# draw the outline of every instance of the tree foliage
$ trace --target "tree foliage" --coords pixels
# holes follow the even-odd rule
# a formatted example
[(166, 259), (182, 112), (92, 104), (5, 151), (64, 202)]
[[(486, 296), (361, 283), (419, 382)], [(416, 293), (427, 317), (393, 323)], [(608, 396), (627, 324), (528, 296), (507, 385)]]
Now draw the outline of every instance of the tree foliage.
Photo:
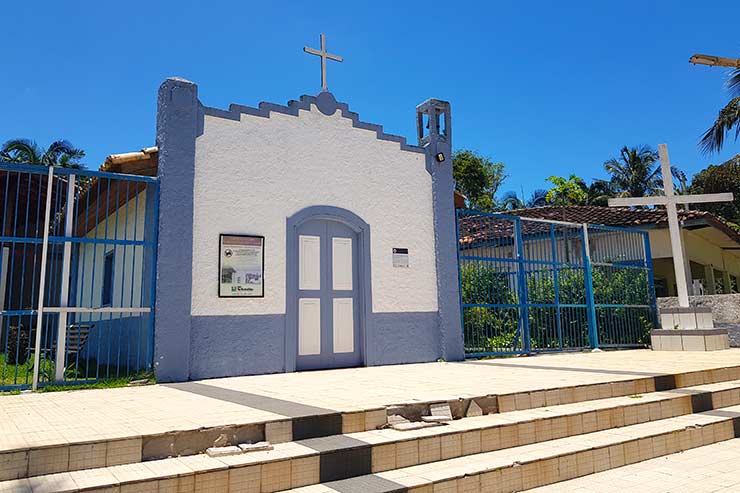
[(587, 187), (583, 179), (573, 174), (567, 178), (556, 176), (549, 176), (546, 180), (553, 184), (553, 187), (548, 191), (546, 196), (547, 202), (553, 205), (585, 205), (588, 199)]
[(711, 154), (720, 151), (724, 144), (726, 136), (735, 128), (735, 142), (740, 135), (740, 68), (732, 71), (730, 78), (726, 85), (732, 99), (719, 112), (717, 118), (710, 128), (704, 133), (700, 140), (699, 145), (702, 151), (706, 154)]
[(547, 201), (546, 196), (549, 191), (542, 189), (536, 189), (529, 198), (525, 200), (519, 197), (516, 192), (510, 191), (503, 194), (500, 204), (503, 210), (514, 210), (518, 209), (539, 207), (547, 205)]
[(734, 196), (733, 202), (696, 204), (692, 207), (714, 213), (735, 224), (740, 224), (740, 154), (722, 164), (709, 166), (693, 176), (689, 189), (691, 193), (713, 193), (732, 192)]
[(654, 195), (662, 189), (662, 175), (658, 163), (658, 152), (647, 146), (641, 146), (629, 148), (625, 145), (620, 151), (620, 157), (607, 160), (604, 164), (604, 169), (609, 173), (612, 190), (619, 196), (634, 197)]
[(500, 162), (495, 162), (471, 150), (458, 150), (453, 153), (453, 176), (456, 182), (456, 190), (466, 196), (469, 202), (469, 208), (489, 212), (501, 209), (497, 201), (496, 194), (501, 185), (507, 177), (504, 168), (504, 164)]
[(5, 142), (0, 149), (0, 161), (6, 161), (15, 163), (30, 164), (49, 166), (58, 166), (68, 168), (80, 169), (84, 166), (79, 162), (85, 155), (84, 151), (73, 146), (69, 141), (63, 140), (59, 140), (50, 144), (48, 148), (44, 149), (35, 142), (28, 139), (12, 139)]
[[(463, 309), (465, 344), (467, 352), (492, 352), (518, 350), (522, 349), (520, 317), (527, 315), (533, 349), (558, 348), (560, 342), (557, 336), (558, 316), (553, 306), (557, 303), (583, 306), (588, 301), (583, 269), (558, 268), (558, 287), (556, 291), (554, 271), (546, 270), (529, 272), (525, 275), (527, 298), (531, 306), (521, 311), (515, 306), (519, 299), (518, 287), (512, 280), (511, 272), (502, 270), (489, 263), (462, 263), (460, 269), (462, 304), (469, 305)], [(592, 272), (594, 299), (598, 304), (621, 304), (650, 305), (651, 293), (647, 273), (642, 269), (597, 267)], [(650, 309), (604, 308), (597, 310), (596, 319), (601, 344), (647, 344), (653, 324)], [(561, 309), (559, 319), (564, 347), (582, 347), (588, 345), (588, 318), (586, 309)], [(484, 305), (498, 305), (498, 307), (488, 307)]]

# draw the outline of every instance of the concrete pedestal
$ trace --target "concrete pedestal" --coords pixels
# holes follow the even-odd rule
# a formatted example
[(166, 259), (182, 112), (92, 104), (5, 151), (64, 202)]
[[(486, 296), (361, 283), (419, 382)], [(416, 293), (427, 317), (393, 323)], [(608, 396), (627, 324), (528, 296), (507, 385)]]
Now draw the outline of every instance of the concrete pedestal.
[(726, 329), (714, 328), (711, 307), (692, 307), (665, 308), (660, 310), (660, 317), (662, 329), (651, 331), (651, 345), (653, 350), (662, 351), (711, 351), (729, 349), (729, 337)]
[(651, 333), (651, 346), (654, 351), (712, 351), (729, 349), (729, 339), (727, 329), (681, 329), (653, 330)]
[(690, 307), (684, 307), (666, 308), (660, 309), (660, 316), (661, 326), (663, 330), (678, 329), (710, 329), (714, 327), (711, 307), (705, 307), (694, 306)]

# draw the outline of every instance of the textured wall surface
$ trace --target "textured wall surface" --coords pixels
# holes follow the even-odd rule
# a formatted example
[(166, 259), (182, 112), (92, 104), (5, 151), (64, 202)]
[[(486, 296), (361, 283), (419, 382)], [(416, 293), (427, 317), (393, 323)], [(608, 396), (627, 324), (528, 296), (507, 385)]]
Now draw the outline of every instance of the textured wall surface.
[(194, 379), (282, 372), (284, 368), (284, 337), (285, 319), (284, 315), (228, 316), (196, 316), (192, 318), (191, 342), (192, 354), (189, 378)]
[[(285, 314), (286, 218), (307, 206), (324, 205), (344, 208), (360, 216), (373, 230), (371, 248), (373, 312), (420, 312), (437, 310), (437, 302), (431, 178), (425, 169), (425, 155), (401, 150), (398, 142), (379, 140), (374, 131), (353, 127), (352, 120), (343, 117), (339, 111), (327, 117), (313, 105), (311, 111), (300, 111), (299, 117), (272, 112), (268, 118), (242, 114), (241, 122), (205, 115), (203, 133), (196, 141), (193, 244), (192, 315)], [(265, 298), (250, 300), (217, 298), (218, 247), (219, 233), (265, 235)], [(410, 269), (392, 268), (392, 247), (409, 248)]]

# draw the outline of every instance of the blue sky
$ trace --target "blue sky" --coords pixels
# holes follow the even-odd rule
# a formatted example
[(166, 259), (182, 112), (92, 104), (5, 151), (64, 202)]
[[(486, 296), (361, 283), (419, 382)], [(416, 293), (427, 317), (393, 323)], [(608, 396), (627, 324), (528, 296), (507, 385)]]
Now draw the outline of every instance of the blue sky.
[(232, 102), (254, 106), (260, 101), (283, 102), (320, 91), (318, 58), (302, 53), (303, 45), (318, 46), (319, 32), (327, 33), (329, 51), (345, 56), (344, 64), (329, 63), (328, 88), (366, 121), (377, 123), (415, 143), (414, 106), (430, 96), (452, 102), (454, 147), (471, 148), (506, 164), (510, 176), (502, 190), (529, 191), (546, 186), (546, 176), (575, 173), (588, 179), (604, 176), (602, 163), (625, 145), (668, 143), (673, 162), (690, 174), (740, 152), (740, 144), (730, 141), (721, 155), (703, 156), (696, 146), (697, 140), (729, 98), (723, 87), (728, 69), (691, 65), (686, 61), (693, 52), (740, 57), (737, 21), (740, 16), (738, 0), (703, 2), (654, 1), (584, 2), (493, 1), (489, 2), (360, 2), (331, 0), (303, 2), (76, 1), (6, 2), (3, 26), (4, 69), (0, 73), (0, 140), (27, 136), (44, 144), (63, 137), (88, 151), (87, 165), (96, 168), (109, 153), (127, 152), (155, 144), (156, 89), (167, 76), (182, 76), (199, 84), (200, 98), (206, 105), (225, 108)]

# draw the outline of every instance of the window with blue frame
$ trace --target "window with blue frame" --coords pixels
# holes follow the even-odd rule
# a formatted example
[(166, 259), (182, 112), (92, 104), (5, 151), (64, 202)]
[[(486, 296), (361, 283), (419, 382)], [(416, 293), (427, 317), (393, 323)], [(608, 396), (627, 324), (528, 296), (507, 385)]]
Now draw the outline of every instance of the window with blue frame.
[(104, 306), (110, 306), (113, 298), (113, 278), (115, 261), (114, 263), (114, 249), (106, 253), (104, 261), (103, 280), (102, 286), (101, 305)]

